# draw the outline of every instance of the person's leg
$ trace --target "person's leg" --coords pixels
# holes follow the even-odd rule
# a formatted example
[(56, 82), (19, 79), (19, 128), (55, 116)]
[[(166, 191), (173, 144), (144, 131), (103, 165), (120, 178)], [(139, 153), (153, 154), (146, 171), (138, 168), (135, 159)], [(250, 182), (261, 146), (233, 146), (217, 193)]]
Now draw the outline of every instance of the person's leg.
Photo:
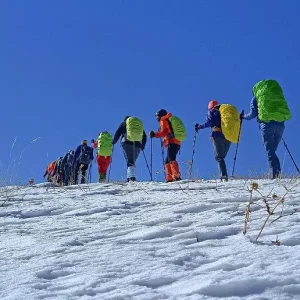
[(166, 182), (171, 182), (173, 181), (173, 177), (171, 165), (170, 160), (170, 145), (168, 145), (167, 150), (167, 154), (165, 160), (165, 166), (166, 178)]
[(178, 163), (176, 159), (178, 153), (180, 149), (180, 145), (174, 144), (170, 144), (169, 147), (169, 158), (172, 171), (172, 174), (173, 180), (178, 181), (176, 180), (181, 180), (181, 176)]
[(219, 171), (221, 179), (228, 180), (227, 167), (226, 168), (225, 158), (228, 151), (230, 147), (230, 142), (229, 142), (224, 138), (219, 137), (215, 137), (213, 138), (214, 152), (215, 158), (218, 163)]
[(78, 184), (79, 169), (80, 166), (79, 163), (76, 163), (74, 170), (74, 183), (75, 185)]
[(134, 146), (131, 144), (124, 143), (122, 146), (123, 148), (124, 157), (125, 157), (127, 164), (127, 181), (129, 181), (132, 179), (130, 178), (135, 178), (135, 169), (134, 152)]
[(88, 168), (88, 165), (86, 164), (81, 164), (80, 170), (81, 168), (81, 184), (87, 183), (86, 173)]

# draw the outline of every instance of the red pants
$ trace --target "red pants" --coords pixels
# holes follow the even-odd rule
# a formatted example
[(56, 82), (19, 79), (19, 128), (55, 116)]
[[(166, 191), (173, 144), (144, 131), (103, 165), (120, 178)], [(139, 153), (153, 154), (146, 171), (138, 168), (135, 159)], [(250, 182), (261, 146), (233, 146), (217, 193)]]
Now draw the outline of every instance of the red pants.
[(98, 172), (100, 174), (106, 174), (108, 168), (111, 161), (111, 157), (109, 156), (105, 157), (103, 156), (97, 155)]

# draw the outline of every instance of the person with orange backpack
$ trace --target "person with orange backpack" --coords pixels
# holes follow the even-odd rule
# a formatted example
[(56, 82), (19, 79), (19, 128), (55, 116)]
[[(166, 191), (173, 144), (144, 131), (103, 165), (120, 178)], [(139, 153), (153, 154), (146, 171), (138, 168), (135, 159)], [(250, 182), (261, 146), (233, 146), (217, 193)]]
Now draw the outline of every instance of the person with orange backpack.
[(237, 143), (239, 139), (240, 131), (240, 115), (235, 107), (231, 105), (227, 104), (220, 105), (217, 100), (213, 100), (208, 103), (208, 113), (205, 124), (200, 125), (196, 122), (195, 127), (196, 132), (202, 129), (210, 127), (212, 130), (211, 137), (214, 147), (214, 153), (216, 161), (217, 161), (220, 174), (221, 181), (228, 181), (228, 176), (227, 169), (225, 161), (226, 156), (230, 148), (232, 142)]
[(54, 170), (56, 165), (56, 161), (52, 161), (47, 167), (45, 172), (43, 176), (45, 178), (47, 175), (47, 180), (48, 182), (52, 182), (52, 178)]
[(185, 140), (186, 136), (186, 131), (182, 122), (178, 117), (172, 116), (172, 114), (164, 109), (160, 109), (156, 114), (156, 118), (159, 123), (160, 127), (159, 131), (155, 132), (150, 130), (150, 138), (163, 138), (163, 147), (167, 148), (167, 155), (165, 159), (166, 182), (170, 182), (177, 181), (181, 180), (181, 175), (178, 163), (176, 160), (177, 155), (181, 147), (181, 142)]

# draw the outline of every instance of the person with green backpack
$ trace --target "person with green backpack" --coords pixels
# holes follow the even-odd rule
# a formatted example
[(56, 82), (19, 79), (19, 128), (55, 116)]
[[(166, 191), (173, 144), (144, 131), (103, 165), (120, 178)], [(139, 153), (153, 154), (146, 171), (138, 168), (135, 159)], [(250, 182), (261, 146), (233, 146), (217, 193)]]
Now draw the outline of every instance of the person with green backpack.
[(127, 164), (127, 182), (136, 181), (136, 161), (141, 151), (145, 150), (145, 146), (147, 141), (147, 137), (145, 133), (142, 121), (138, 118), (133, 116), (126, 116), (115, 133), (112, 143), (115, 145), (121, 137), (121, 144), (123, 151)]
[(250, 104), (250, 112), (247, 114), (241, 114), (241, 119), (250, 120), (256, 118), (258, 122), (268, 159), (269, 165), (272, 171), (272, 178), (275, 179), (281, 176), (281, 169), (280, 162), (276, 154), (277, 149), (283, 135), (285, 128), (285, 122), (291, 118), (291, 113), (281, 87), (277, 81), (271, 79), (267, 79), (258, 82), (253, 88), (253, 97)]
[(167, 155), (165, 159), (166, 182), (169, 182), (181, 180), (181, 176), (179, 167), (176, 157), (181, 147), (181, 142), (186, 139), (186, 131), (184, 125), (181, 120), (177, 117), (172, 115), (169, 111), (169, 113), (164, 109), (160, 109), (156, 114), (156, 118), (159, 123), (160, 127), (159, 132), (150, 131), (149, 135), (152, 138), (163, 138), (163, 145), (167, 150)]
[(99, 178), (98, 181), (101, 182), (105, 182), (106, 180), (106, 176), (107, 170), (111, 162), (111, 156), (113, 151), (112, 136), (109, 132), (105, 131), (104, 132), (100, 132), (97, 141), (92, 140), (92, 148), (94, 149), (98, 148), (97, 154), (97, 158), (96, 158), (98, 166), (98, 174)]

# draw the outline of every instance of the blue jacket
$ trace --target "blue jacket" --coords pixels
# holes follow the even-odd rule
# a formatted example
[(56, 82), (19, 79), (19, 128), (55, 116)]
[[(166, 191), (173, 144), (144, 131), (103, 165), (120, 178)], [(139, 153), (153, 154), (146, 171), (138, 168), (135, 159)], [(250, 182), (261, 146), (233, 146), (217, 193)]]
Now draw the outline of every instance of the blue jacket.
[[(75, 166), (78, 162), (79, 157), (81, 152), (81, 150), (83, 146), (84, 145), (79, 145), (75, 151), (74, 155), (73, 166)], [(90, 161), (92, 161), (94, 159), (93, 150), (91, 147), (87, 146), (89, 148), (90, 154)]]
[[(210, 110), (209, 110), (206, 118), (206, 122), (198, 127), (202, 128), (200, 129), (209, 128), (209, 127), (212, 128), (217, 127), (221, 129), (221, 116), (219, 110), (218, 111), (219, 106), (218, 106), (214, 108)], [(218, 137), (225, 138), (222, 132), (220, 131), (214, 131), (212, 130), (211, 136), (214, 137)]]
[(244, 119), (246, 120), (250, 120), (256, 118), (259, 123), (260, 130), (261, 129), (263, 129), (269, 125), (267, 124), (272, 124), (276, 123), (279, 125), (280, 125), (284, 126), (284, 122), (278, 122), (274, 121), (266, 122), (260, 121), (258, 118), (258, 108), (257, 101), (255, 97), (253, 97), (250, 103), (250, 111), (249, 113), (244, 115)]

